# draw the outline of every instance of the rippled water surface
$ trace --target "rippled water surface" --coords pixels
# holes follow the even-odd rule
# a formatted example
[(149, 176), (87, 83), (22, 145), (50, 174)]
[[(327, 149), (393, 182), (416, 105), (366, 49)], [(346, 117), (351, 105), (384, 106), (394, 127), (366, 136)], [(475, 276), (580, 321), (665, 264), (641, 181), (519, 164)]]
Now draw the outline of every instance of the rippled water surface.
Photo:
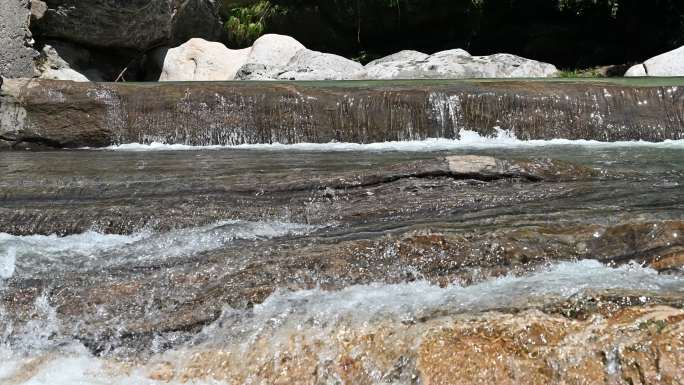
[[(0, 197), (6, 213), (28, 207), (45, 208), (72, 225), (68, 209), (75, 207), (85, 213), (120, 210), (155, 205), (148, 216), (168, 217), (184, 209), (174, 222), (155, 229), (152, 219), (130, 232), (103, 232), (101, 223), (78, 233), (57, 227), (53, 234), (0, 234), (0, 295), (22, 293), (35, 285), (41, 292), (32, 300), (30, 322), (15, 322), (6, 306), (0, 308), (0, 384), (138, 384), (159, 383), (149, 377), (154, 363), (163, 361), (183, 366), (195, 352), (210, 349), (244, 352), (255, 348), (254, 342), (266, 337), (276, 346), (298, 331), (325, 338), (342, 330), (386, 321), (409, 325), (423, 319), (517, 308), (540, 308), (593, 292), (643, 293), (644, 304), (654, 295), (681, 298), (684, 294), (682, 270), (672, 270), (665, 274), (636, 262), (613, 264), (592, 259), (551, 261), (526, 270), (493, 275), (472, 284), (455, 280), (439, 284), (416, 273), (404, 282), (373, 282), (347, 285), (331, 290), (315, 283), (316, 268), (341, 262), (322, 257), (306, 264), (299, 253), (321, 252), (326, 246), (390, 237), (403, 232), (491, 231), (544, 225), (554, 229), (570, 224), (580, 226), (584, 220), (601, 227), (634, 219), (646, 223), (684, 220), (684, 145), (680, 142), (603, 144), (558, 141), (522, 144), (512, 140), (487, 143), (465, 140), (460, 143), (441, 141), (361, 146), (344, 144), (225, 148), (191, 148), (129, 145), (107, 150), (84, 150), (38, 153), (0, 153)], [(552, 158), (584, 165), (596, 171), (596, 179), (553, 185), (546, 199), (525, 201), (517, 205), (495, 203), (475, 210), (436, 208), (356, 220), (299, 215), (283, 208), (301, 196), (272, 201), (275, 206), (258, 212), (262, 219), (234, 214), (221, 218), (228, 203), (214, 201), (220, 194), (242, 194), (234, 201), (249, 207), (265, 190), (287, 178), (343, 178), (395, 164), (456, 154), (483, 155), (509, 159)], [(158, 298), (183, 305), (202, 300), (202, 293), (183, 296), (172, 290), (196, 281), (207, 285), (237, 273), (237, 283), (263, 273), (258, 262), (277, 267), (278, 262), (313, 270), (313, 277), (290, 277), (290, 287), (301, 281), (307, 289), (279, 287), (262, 301), (239, 307), (223, 303), (214, 320), (195, 330), (160, 331), (152, 338), (150, 353), (131, 352), (116, 344), (96, 350), (86, 338), (76, 338), (63, 331), (78, 329), (78, 322), (63, 316), (49, 297), (65, 289), (65, 283), (102, 281), (122, 292), (144, 286), (164, 292)], [(309, 210), (343, 208), (336, 201), (351, 200), (362, 208), (366, 201), (337, 192), (315, 191), (303, 198)], [(165, 316), (153, 299), (141, 298), (137, 306), (148, 306), (140, 322)], [(674, 247), (684, 234), (670, 226), (666, 235), (653, 230), (653, 237), (668, 237), (658, 248)], [(101, 311), (108, 327), (117, 323), (113, 310), (94, 304), (93, 321)], [(376, 250), (370, 241), (362, 244), (368, 257), (397, 251), (390, 247)], [(357, 264), (358, 269), (346, 271), (350, 276), (361, 277), (374, 266)], [(317, 194), (323, 194), (330, 206), (320, 206)], [(513, 191), (520, 182), (495, 188)], [(361, 195), (369, 200), (381, 193), (370, 191)], [(275, 270), (272, 280), (282, 279)], [(595, 239), (605, 235), (596, 229)]]

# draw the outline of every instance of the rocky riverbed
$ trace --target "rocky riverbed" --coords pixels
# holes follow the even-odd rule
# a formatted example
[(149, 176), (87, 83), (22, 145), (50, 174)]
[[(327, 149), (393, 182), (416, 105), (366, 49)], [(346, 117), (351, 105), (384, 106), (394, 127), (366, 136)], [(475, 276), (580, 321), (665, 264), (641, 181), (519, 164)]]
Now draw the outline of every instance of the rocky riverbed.
[[(642, 5), (613, 1), (467, 1), (105, 0), (1, 0), (0, 13), (0, 385), (260, 384), (377, 385), (543, 384), (684, 385), (684, 77), (684, 51), (677, 0)], [(629, 78), (563, 79), (585, 75)]]
[(684, 215), (682, 143), (594, 144), (539, 142), (454, 142), (430, 151), (430, 142), (406, 142), (402, 151), (391, 150), (392, 144), (365, 148), (346, 145), (171, 150), (163, 147), (131, 146), (117, 149), (0, 153), (3, 170), (0, 228), (2, 336), (0, 378), (7, 383), (91, 383), (106, 378), (108, 383), (326, 383), (411, 384), (482, 383), (681, 383), (684, 283), (682, 279)]

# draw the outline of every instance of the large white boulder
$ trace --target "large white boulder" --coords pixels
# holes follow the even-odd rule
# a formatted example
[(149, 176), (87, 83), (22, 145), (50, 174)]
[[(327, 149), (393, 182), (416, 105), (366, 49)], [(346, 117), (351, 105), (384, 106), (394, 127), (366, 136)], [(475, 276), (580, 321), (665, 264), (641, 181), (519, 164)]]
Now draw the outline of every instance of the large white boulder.
[(641, 64), (636, 65), (630, 68), (625, 75), (629, 77), (636, 76), (684, 76), (684, 46), (654, 57)]
[(558, 69), (550, 64), (524, 58), (509, 54), (497, 54), (489, 56), (472, 56), (461, 48), (439, 52), (429, 56), (415, 51), (404, 51), (372, 62), (366, 65), (366, 76), (370, 79), (406, 79), (447, 78), (519, 78), (550, 77), (558, 75)]
[(230, 50), (220, 43), (209, 42), (201, 39), (192, 39), (179, 47), (167, 50), (160, 50), (157, 61), (161, 69), (160, 81), (221, 80), (335, 80), (370, 79), (508, 78), (552, 77), (559, 72), (553, 65), (508, 54), (499, 54), (488, 56), (472, 56), (463, 49), (448, 50), (429, 55), (415, 51), (402, 51), (364, 65), (337, 55), (310, 50), (289, 36), (270, 34), (258, 38), (252, 47), (239, 50)]
[(258, 64), (273, 67), (285, 67), (299, 51), (306, 48), (295, 39), (289, 36), (274, 34), (267, 34), (258, 38), (252, 46), (247, 60), (247, 64)]
[(415, 69), (415, 63), (426, 61), (430, 56), (421, 52), (410, 50), (405, 50), (371, 62), (365, 66), (366, 73), (366, 77), (370, 79), (392, 79), (409, 78)]
[(337, 55), (304, 49), (297, 52), (277, 78), (281, 80), (347, 80), (360, 78), (364, 77), (364, 66), (359, 63)]
[(643, 64), (639, 64), (631, 67), (630, 67), (624, 75), (626, 77), (643, 77), (648, 76), (648, 74), (644, 65)]
[(157, 61), (161, 63), (161, 72), (159, 81), (219, 81), (234, 80), (237, 72), (246, 62), (251, 49), (249, 48), (233, 50), (218, 42), (211, 42), (198, 38), (194, 38), (175, 48), (157, 51)]

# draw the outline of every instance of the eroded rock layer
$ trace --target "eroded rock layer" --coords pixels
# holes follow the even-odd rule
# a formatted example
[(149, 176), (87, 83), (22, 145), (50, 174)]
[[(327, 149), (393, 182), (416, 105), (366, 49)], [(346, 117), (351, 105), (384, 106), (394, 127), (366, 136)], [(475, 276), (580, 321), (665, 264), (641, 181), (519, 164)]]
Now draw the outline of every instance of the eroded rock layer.
[(5, 148), (64, 147), (96, 147), (133, 142), (157, 142), (199, 145), (234, 145), (247, 143), (352, 142), (362, 143), (433, 138), (458, 138), (461, 130), (471, 130), (485, 136), (494, 134), (497, 128), (509, 130), (520, 139), (588, 139), (606, 141), (629, 140), (659, 141), (684, 138), (684, 88), (676, 86), (626, 86), (615, 83), (577, 82), (453, 81), (342, 82), (333, 84), (309, 83), (201, 83), (134, 84), (77, 83), (45, 80), (7, 80), (3, 86), (0, 98), (0, 136)]
[(455, 148), (441, 152), (348, 151), (334, 152), (269, 148), (140, 152), (90, 150), (0, 153), (0, 345), (10, 362), (0, 374), (0, 383), (21, 384), (58, 374), (69, 376), (67, 383), (143, 383), (147, 382), (353, 384), (538, 384), (676, 384), (682, 382), (684, 269), (684, 161), (680, 142), (636, 145)]

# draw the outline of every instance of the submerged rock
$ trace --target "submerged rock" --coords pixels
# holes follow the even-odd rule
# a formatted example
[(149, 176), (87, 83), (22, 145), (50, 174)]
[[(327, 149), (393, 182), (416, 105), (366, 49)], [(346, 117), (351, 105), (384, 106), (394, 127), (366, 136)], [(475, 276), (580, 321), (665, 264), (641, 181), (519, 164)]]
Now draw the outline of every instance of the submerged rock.
[(457, 78), (513, 78), (552, 77), (557, 75), (558, 71), (555, 66), (509, 54), (497, 54), (489, 56), (472, 56), (467, 52), (461, 49), (447, 50), (429, 56), (415, 51), (404, 51), (372, 62), (365, 66), (368, 79), (413, 79), (442, 78), (446, 79)]
[(250, 49), (232, 50), (217, 42), (210, 42), (196, 37), (177, 47), (170, 49), (160, 49), (153, 55), (161, 69), (160, 81), (218, 81), (233, 80), (239, 69), (246, 63)]
[(182, 353), (173, 353), (152, 361), (147, 368), (150, 378), (184, 382), (201, 381), (307, 384), (326, 383), (333, 378), (343, 383), (368, 385), (387, 383), (437, 385), (516, 384), (546, 385), (551, 384), (676, 384), (684, 381), (684, 377), (679, 364), (684, 358), (684, 344), (681, 335), (684, 331), (684, 312), (670, 307), (636, 307), (606, 316), (597, 315), (588, 321), (573, 320), (532, 310), (514, 314), (500, 314), (464, 315), (410, 324), (388, 321), (377, 321), (362, 325), (349, 325), (344, 320), (331, 327), (320, 330), (315, 326), (304, 326), (302, 330), (266, 332), (256, 336), (244, 346), (221, 346), (220, 342), (206, 343)]
[[(586, 165), (531, 156), (529, 149), (455, 149), (448, 153), (352, 152), (339, 153), (253, 150), (154, 152), (77, 151), (0, 154), (7, 166), (1, 182), (0, 233), (33, 234), (28, 238), (3, 234), (0, 248), (10, 249), (12, 275), (2, 282), (0, 297), (2, 339), (12, 344), (38, 323), (37, 304), (54, 320), (49, 339), (60, 349), (64, 339), (78, 341), (97, 357), (150, 358), (150, 377), (179, 380), (210, 379), (241, 383), (245, 374), (269, 384), (283, 367), (309, 374), (301, 378), (306, 384), (344, 374), (350, 383), (372, 383), (409, 378), (438, 383), (450, 381), (448, 375), (475, 383), (486, 373), (512, 383), (563, 378), (579, 363), (604, 350), (609, 356), (591, 363), (598, 369), (630, 370), (627, 363), (661, 357), (663, 365), (676, 358), (684, 298), (681, 294), (682, 190), (662, 182), (678, 180), (683, 170), (662, 168), (662, 162), (678, 165), (682, 151), (664, 148), (655, 156), (649, 148), (586, 150), (569, 147), (550, 150), (559, 157), (582, 160)], [(675, 350), (660, 353), (654, 342), (671, 345)], [(664, 365), (656, 371), (667, 379), (674, 372)], [(582, 369), (577, 378), (594, 379)], [(72, 235), (60, 238), (35, 233)], [(611, 365), (618, 356), (621, 369)], [(620, 156), (619, 164), (605, 161)]]
[(684, 76), (684, 46), (649, 59), (642, 64), (635, 65), (628, 70), (624, 75), (629, 77), (636, 76)]

